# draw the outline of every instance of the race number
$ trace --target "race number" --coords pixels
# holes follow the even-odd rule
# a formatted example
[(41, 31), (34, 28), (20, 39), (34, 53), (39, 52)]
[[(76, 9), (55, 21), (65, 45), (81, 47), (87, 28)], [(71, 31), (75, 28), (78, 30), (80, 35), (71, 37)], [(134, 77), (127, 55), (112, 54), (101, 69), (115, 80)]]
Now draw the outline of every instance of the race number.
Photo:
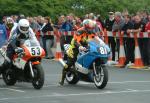
[(106, 48), (102, 47), (99, 48), (101, 54), (107, 54), (107, 52)]
[(30, 49), (32, 56), (37, 56), (41, 55), (40, 47), (31, 47)]

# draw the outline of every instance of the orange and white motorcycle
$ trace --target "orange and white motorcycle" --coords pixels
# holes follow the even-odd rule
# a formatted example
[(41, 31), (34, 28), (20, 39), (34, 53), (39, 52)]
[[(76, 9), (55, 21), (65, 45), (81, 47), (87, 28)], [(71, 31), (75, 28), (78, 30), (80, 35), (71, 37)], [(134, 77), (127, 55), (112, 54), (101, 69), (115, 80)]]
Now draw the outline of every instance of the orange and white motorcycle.
[[(18, 81), (28, 82), (31, 82), (33, 86), (35, 89), (39, 89), (43, 87), (44, 81), (44, 73), (43, 69), (41, 65), (41, 61), (44, 56), (45, 56), (45, 52), (43, 48), (42, 48), (34, 42), (30, 40), (27, 40), (19, 47), (22, 48), (22, 51), (14, 54), (12, 62), (13, 61), (12, 65), (7, 67), (3, 67), (3, 71), (2, 73), (3, 79), (6, 84), (7, 85), (11, 86), (12, 85), (16, 85), (14, 84)], [(4, 58), (5, 59), (9, 59), (6, 57), (6, 53), (4, 49), (2, 47), (0, 51), (0, 53)]]

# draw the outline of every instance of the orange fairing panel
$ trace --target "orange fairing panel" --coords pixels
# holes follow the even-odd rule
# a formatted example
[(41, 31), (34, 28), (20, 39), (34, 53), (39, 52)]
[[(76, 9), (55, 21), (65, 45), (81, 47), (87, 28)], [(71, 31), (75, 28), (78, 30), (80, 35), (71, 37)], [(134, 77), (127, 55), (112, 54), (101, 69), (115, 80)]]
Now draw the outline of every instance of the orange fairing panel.
[(31, 63), (33, 64), (31, 65), (36, 65), (41, 63), (38, 61), (36, 61)]
[(45, 52), (43, 48), (42, 47), (42, 52), (41, 56), (42, 58), (45, 57)]

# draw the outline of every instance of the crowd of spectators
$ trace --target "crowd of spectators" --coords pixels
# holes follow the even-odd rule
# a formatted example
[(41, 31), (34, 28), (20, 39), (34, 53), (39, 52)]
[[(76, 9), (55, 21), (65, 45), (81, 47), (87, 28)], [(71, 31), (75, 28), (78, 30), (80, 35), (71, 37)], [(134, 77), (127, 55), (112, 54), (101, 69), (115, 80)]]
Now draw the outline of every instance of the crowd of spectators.
[[(57, 21), (53, 22), (50, 17), (36, 16), (38, 17), (25, 17), (29, 20), (31, 28), (33, 29), (37, 36), (40, 42), (41, 46), (45, 49), (46, 53), (46, 58), (49, 59), (53, 59), (54, 57), (54, 53), (53, 53), (51, 48), (54, 46), (55, 42), (55, 36), (53, 35), (47, 35), (45, 34), (49, 31), (59, 31), (64, 32), (71, 31), (75, 31), (82, 26), (82, 21), (85, 19), (91, 19), (96, 21), (99, 28), (99, 31), (103, 33), (103, 30), (106, 29), (107, 31), (114, 32), (124, 32), (124, 35), (128, 35), (130, 33), (145, 32), (149, 32), (150, 34), (150, 15), (146, 12), (138, 12), (135, 14), (130, 15), (127, 11), (122, 13), (120, 12), (114, 12), (110, 11), (112, 12), (108, 12), (108, 16), (109, 17), (102, 19), (100, 14), (89, 13), (82, 17), (75, 16), (75, 15), (71, 13), (67, 15), (62, 15), (57, 18)], [(9, 34), (11, 29), (14, 25), (17, 25), (18, 20), (21, 18), (25, 18), (24, 14), (19, 16), (15, 15), (11, 15), (13, 16), (4, 16), (0, 24), (0, 46), (9, 38)], [(141, 54), (144, 65), (150, 65), (150, 51), (149, 47), (150, 43), (150, 38), (138, 38), (138, 41)], [(126, 56), (126, 60), (124, 66), (126, 66), (130, 61), (134, 64), (134, 58), (135, 43), (134, 38), (124, 38), (124, 45)], [(117, 57), (117, 61), (116, 59), (116, 51), (117, 51), (119, 55), (119, 39), (116, 37), (110, 36), (112, 37), (108, 37), (108, 43), (111, 48), (112, 52), (112, 60), (117, 62), (118, 58), (120, 57)], [(72, 36), (66, 36), (62, 34), (61, 37), (61, 44), (68, 43), (70, 43)]]

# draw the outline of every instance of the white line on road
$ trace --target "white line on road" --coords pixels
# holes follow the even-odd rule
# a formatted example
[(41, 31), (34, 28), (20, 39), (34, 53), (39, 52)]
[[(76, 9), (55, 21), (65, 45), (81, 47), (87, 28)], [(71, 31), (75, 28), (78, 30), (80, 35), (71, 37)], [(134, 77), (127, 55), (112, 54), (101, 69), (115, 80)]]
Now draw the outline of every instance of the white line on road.
[(95, 92), (91, 93), (93, 92), (90, 93), (86, 92), (88, 93), (81, 93), (67, 94), (55, 93), (51, 95), (47, 95), (37, 96), (21, 97), (11, 98), (0, 98), (0, 101), (8, 100), (12, 100), (27, 99), (40, 98), (55, 97), (67, 97), (68, 99), (68, 96), (84, 96), (99, 95), (103, 95), (112, 94), (116, 94), (131, 93), (143, 93), (150, 92), (150, 90), (127, 90), (125, 91), (108, 91), (100, 93), (98, 92), (93, 93)]
[[(134, 83), (150, 83), (150, 81), (123, 81), (121, 82), (108, 82), (108, 84), (121, 84)], [(56, 87), (61, 85), (57, 84), (59, 83), (56, 83), (52, 84), (47, 84), (42, 87), (55, 87), (56, 85)], [(83, 85), (81, 84), (86, 85), (92, 84), (94, 83), (84, 82), (85, 81), (81, 81), (77, 84), (80, 84)], [(23, 87), (19, 87), (17, 86), (10, 89), (14, 89), (15, 90), (13, 91), (18, 90), (18, 88), (22, 88)], [(26, 86), (24, 87), (28, 87), (32, 88), (32, 86)], [(4, 88), (0, 88), (1, 89), (6, 89)], [(21, 91), (20, 89), (19, 91)], [(24, 90), (23, 92), (25, 92)]]
[(107, 82), (109, 83), (113, 83), (111, 84), (115, 83), (118, 84), (131, 83), (150, 83), (150, 81), (125, 81), (121, 82)]
[[(123, 81), (121, 82), (108, 82), (108, 84), (121, 84), (134, 83), (150, 83), (150, 81)], [(13, 91), (21, 92), (25, 92), (26, 91), (18, 90), (18, 88), (23, 88), (21, 87), (16, 86), (15, 88), (15, 86), (11, 88), (0, 88), (1, 89), (5, 89)], [(49, 84), (42, 86), (45, 87), (52, 87), (59, 86), (59, 84), (55, 83), (57, 84)], [(82, 85), (94, 84), (92, 83), (87, 82), (81, 81), (77, 84), (82, 84), (80, 85), (84, 84)], [(28, 87), (33, 87), (31, 86), (25, 86)]]
[(0, 89), (11, 90), (9, 91), (21, 92), (26, 92), (21, 90), (9, 88), (0, 88)]
[[(150, 81), (123, 81), (121, 82), (107, 82), (110, 84), (119, 84), (132, 83), (150, 83)], [(79, 83), (82, 84), (90, 84), (92, 83), (80, 81)]]
[[(124, 81), (122, 82), (107, 82), (110, 84), (121, 84), (134, 83), (150, 83), (150, 81)], [(42, 86), (44, 87), (50, 87), (59, 86), (59, 84), (51, 84), (47, 85)], [(87, 82), (81, 81), (77, 84), (82, 84), (80, 85), (84, 84), (82, 85), (94, 84), (92, 83)]]

